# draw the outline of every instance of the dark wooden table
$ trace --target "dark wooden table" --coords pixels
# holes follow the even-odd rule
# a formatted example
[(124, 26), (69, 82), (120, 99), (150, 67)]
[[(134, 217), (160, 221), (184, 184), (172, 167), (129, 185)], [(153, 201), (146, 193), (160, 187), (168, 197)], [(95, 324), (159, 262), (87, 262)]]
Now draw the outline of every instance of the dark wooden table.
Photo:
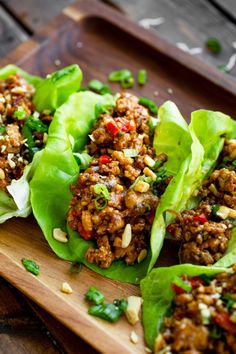
[[(198, 56), (202, 60), (214, 66), (225, 65), (236, 52), (236, 13), (236, 2), (232, 0), (223, 1), (218, 0), (108, 0), (106, 2), (122, 11), (134, 20), (154, 31), (167, 40), (187, 50), (192, 50), (192, 54)], [(94, 354), (97, 352), (33, 303), (26, 298), (4, 280), (0, 278), (0, 353), (8, 354), (43, 353), (63, 353)], [(2, 58), (10, 51), (33, 34), (44, 24), (57, 14), (66, 6), (75, 1), (71, 0), (59, 0), (55, 1), (41, 0), (0, 0), (0, 57)], [(204, 43), (208, 37), (217, 37), (222, 45), (222, 52), (217, 55), (210, 54), (205, 48)], [(227, 75), (236, 76), (236, 65)]]

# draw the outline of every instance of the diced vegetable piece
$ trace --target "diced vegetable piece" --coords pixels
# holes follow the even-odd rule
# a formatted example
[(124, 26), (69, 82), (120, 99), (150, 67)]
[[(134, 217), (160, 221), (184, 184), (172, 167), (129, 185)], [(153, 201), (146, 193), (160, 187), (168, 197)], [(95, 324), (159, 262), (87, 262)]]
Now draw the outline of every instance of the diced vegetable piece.
[(17, 120), (22, 120), (26, 118), (26, 113), (25, 109), (21, 106), (20, 105), (14, 113), (13, 112), (13, 117), (19, 119)]
[(140, 69), (138, 72), (138, 76), (137, 80), (139, 85), (144, 85), (146, 83), (147, 79), (147, 71), (144, 69)]
[(24, 258), (23, 257), (21, 261), (26, 270), (30, 272), (35, 275), (39, 275), (40, 274), (40, 270), (38, 265), (37, 265), (35, 261)]
[(156, 174), (150, 169), (147, 167), (145, 167), (143, 171), (145, 175), (151, 177), (154, 182), (157, 178)]
[(149, 183), (139, 180), (134, 186), (134, 190), (140, 192), (140, 193), (144, 193), (148, 191), (150, 187)]
[(98, 80), (94, 79), (90, 81), (88, 85), (88, 88), (93, 91), (99, 94), (103, 95), (107, 93), (111, 93), (111, 91), (108, 85), (105, 84)]
[(153, 167), (155, 164), (155, 160), (152, 159), (149, 155), (145, 155), (144, 160), (145, 164), (150, 167)]
[(220, 41), (216, 38), (212, 37), (210, 37), (206, 40), (205, 44), (207, 49), (214, 54), (216, 54), (220, 53), (222, 48), (221, 45)]
[(146, 107), (150, 110), (151, 113), (156, 114), (158, 113), (158, 109), (154, 101), (151, 100), (145, 97), (141, 96), (140, 98), (139, 96), (139, 104), (140, 104)]
[(223, 312), (219, 313), (215, 313), (213, 317), (214, 322), (219, 326), (227, 331), (232, 334), (236, 334), (236, 323), (232, 322), (228, 313), (224, 313)]
[(132, 77), (132, 72), (127, 69), (121, 69), (123, 70), (114, 71), (110, 73), (108, 77), (109, 81), (114, 82), (120, 82), (129, 78)]
[(127, 298), (128, 304), (126, 311), (125, 309), (125, 314), (129, 323), (133, 325), (135, 325), (139, 320), (139, 314), (141, 307), (143, 301), (141, 297), (135, 296), (130, 296)]
[(177, 276), (173, 279), (172, 284), (172, 289), (178, 294), (186, 292), (190, 292), (192, 289), (192, 287), (190, 283), (185, 281), (179, 277)]
[(91, 286), (87, 292), (85, 296), (87, 300), (94, 302), (97, 306), (98, 305), (104, 302), (105, 298), (103, 294), (94, 286)]
[(114, 322), (118, 321), (120, 317), (125, 310), (127, 306), (127, 302), (124, 300), (114, 300), (114, 304), (104, 304), (94, 305), (89, 308), (88, 312), (89, 314), (103, 319), (110, 322)]
[(195, 217), (194, 215), (193, 220), (197, 222), (204, 223), (208, 221), (205, 215), (206, 214), (201, 214), (196, 216)]
[(123, 149), (123, 150), (125, 157), (132, 157), (130, 158), (138, 156), (138, 151), (135, 149)]
[(110, 156), (106, 155), (101, 155), (99, 159), (99, 163), (102, 164), (107, 164), (111, 162), (112, 160), (112, 158)]
[(118, 134), (119, 136), (120, 130), (115, 121), (114, 120), (110, 120), (106, 125), (106, 127), (109, 133), (114, 137), (116, 137)]
[(121, 87), (124, 88), (130, 88), (134, 86), (134, 81), (133, 77), (130, 77), (121, 81)]

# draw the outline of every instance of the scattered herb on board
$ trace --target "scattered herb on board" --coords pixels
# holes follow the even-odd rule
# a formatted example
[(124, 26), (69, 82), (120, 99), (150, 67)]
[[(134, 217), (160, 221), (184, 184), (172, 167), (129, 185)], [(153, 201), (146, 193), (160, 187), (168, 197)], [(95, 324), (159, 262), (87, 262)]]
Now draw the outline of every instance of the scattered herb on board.
[(106, 304), (104, 303), (105, 299), (104, 295), (94, 286), (91, 286), (85, 296), (86, 299), (94, 303), (94, 305), (90, 306), (88, 310), (89, 314), (100, 318), (105, 320), (109, 322), (117, 322), (123, 313), (127, 308), (128, 304), (126, 300), (124, 299), (120, 299), (122, 300), (115, 299), (112, 304)]
[(23, 265), (28, 272), (30, 272), (35, 275), (39, 275), (40, 273), (40, 269), (38, 265), (37, 265), (35, 261), (24, 258), (22, 258), (21, 261)]
[(205, 44), (206, 48), (212, 53), (214, 54), (218, 54), (220, 53), (222, 48), (221, 45), (220, 41), (216, 38), (212, 37), (210, 37), (206, 40)]
[(139, 104), (140, 104), (146, 107), (150, 110), (150, 112), (156, 115), (158, 113), (158, 109), (157, 106), (154, 101), (151, 100), (145, 97), (141, 96), (140, 98), (139, 96)]
[(144, 69), (140, 69), (138, 72), (137, 81), (139, 85), (143, 85), (146, 84), (147, 80), (147, 71)]

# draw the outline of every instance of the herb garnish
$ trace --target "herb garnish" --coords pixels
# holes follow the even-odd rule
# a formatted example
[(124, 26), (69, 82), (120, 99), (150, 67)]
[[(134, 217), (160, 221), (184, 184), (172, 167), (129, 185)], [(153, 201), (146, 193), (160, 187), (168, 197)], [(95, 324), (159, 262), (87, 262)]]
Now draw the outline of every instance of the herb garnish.
[(150, 110), (151, 113), (156, 114), (158, 113), (158, 109), (157, 106), (154, 101), (151, 100), (145, 97), (141, 96), (140, 98), (139, 96), (139, 104), (140, 104), (146, 107)]
[(35, 261), (24, 258), (22, 258), (21, 261), (23, 265), (28, 272), (30, 272), (35, 275), (39, 275), (40, 271), (39, 267), (36, 263)]
[(141, 69), (138, 71), (138, 75), (137, 80), (139, 85), (144, 85), (146, 83), (147, 79), (147, 71), (145, 69)]

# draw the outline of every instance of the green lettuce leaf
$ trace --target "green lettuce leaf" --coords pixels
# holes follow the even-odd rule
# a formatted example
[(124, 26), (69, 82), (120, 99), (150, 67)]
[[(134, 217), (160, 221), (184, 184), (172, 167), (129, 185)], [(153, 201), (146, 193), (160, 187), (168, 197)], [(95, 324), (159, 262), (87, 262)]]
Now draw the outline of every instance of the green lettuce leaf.
[[(70, 189), (71, 184), (75, 182), (79, 173), (79, 168), (73, 155), (83, 151), (88, 139), (89, 132), (96, 119), (95, 112), (98, 104), (103, 105), (114, 106), (115, 102), (113, 97), (109, 95), (100, 96), (90, 92), (81, 92), (71, 96), (67, 102), (56, 111), (54, 119), (50, 127), (47, 144), (31, 184), (31, 199), (34, 214), (48, 242), (57, 255), (64, 259), (82, 262), (98, 273), (117, 280), (134, 283), (138, 283), (146, 275), (150, 262), (155, 263), (157, 254), (149, 252), (147, 258), (139, 264), (128, 266), (122, 261), (115, 261), (109, 269), (102, 269), (97, 266), (86, 261), (85, 254), (92, 242), (85, 241), (78, 233), (69, 229), (66, 224), (66, 217), (70, 200), (72, 196)], [(167, 172), (172, 174), (177, 173), (179, 164), (189, 155), (192, 140), (187, 124), (175, 105), (171, 102), (167, 102), (159, 110), (160, 123), (157, 128), (154, 144), (157, 153), (168, 153), (170, 157), (166, 164)], [(53, 228), (60, 228), (68, 233), (68, 242), (63, 244), (53, 238)], [(155, 222), (151, 236), (154, 238), (159, 230)], [(170, 137), (167, 133), (168, 129), (177, 134)], [(178, 159), (174, 156), (173, 151), (177, 151)], [(153, 243), (154, 247), (158, 246), (159, 239), (157, 243)], [(166, 233), (162, 232), (162, 240)]]
[(141, 290), (143, 301), (144, 299), (143, 306), (142, 320), (144, 328), (145, 339), (148, 346), (153, 349), (155, 339), (161, 330), (164, 318), (171, 305), (174, 295), (174, 293), (171, 287), (173, 280), (177, 276), (181, 276), (185, 274), (189, 276), (197, 276), (203, 274), (210, 276), (213, 276), (220, 272), (229, 271), (227, 268), (198, 266), (189, 264), (180, 265), (169, 267), (163, 267), (152, 270), (146, 278), (141, 281)]
[(59, 106), (65, 102), (71, 94), (79, 90), (82, 78), (82, 72), (78, 65), (74, 64), (59, 70), (47, 76), (38, 86), (33, 100), (39, 112), (43, 111), (45, 109), (49, 109), (52, 111), (56, 110)]
[[(34, 96), (34, 101), (37, 111), (40, 111), (44, 109), (54, 110), (69, 97), (69, 95), (79, 89), (82, 76), (80, 68), (76, 65), (72, 65), (67, 68), (59, 70), (46, 79), (31, 75), (14, 65), (8, 65), (0, 70), (0, 80), (4, 80), (10, 76), (18, 73), (22, 75), (28, 83), (32, 84), (36, 90)], [(35, 154), (32, 162), (25, 169), (21, 178), (17, 180), (13, 180), (9, 186), (7, 187), (8, 193), (4, 191), (0, 191), (0, 223), (4, 222), (8, 219), (15, 216), (27, 217), (31, 211), (29, 182), (32, 177), (39, 160), (41, 153)]]

